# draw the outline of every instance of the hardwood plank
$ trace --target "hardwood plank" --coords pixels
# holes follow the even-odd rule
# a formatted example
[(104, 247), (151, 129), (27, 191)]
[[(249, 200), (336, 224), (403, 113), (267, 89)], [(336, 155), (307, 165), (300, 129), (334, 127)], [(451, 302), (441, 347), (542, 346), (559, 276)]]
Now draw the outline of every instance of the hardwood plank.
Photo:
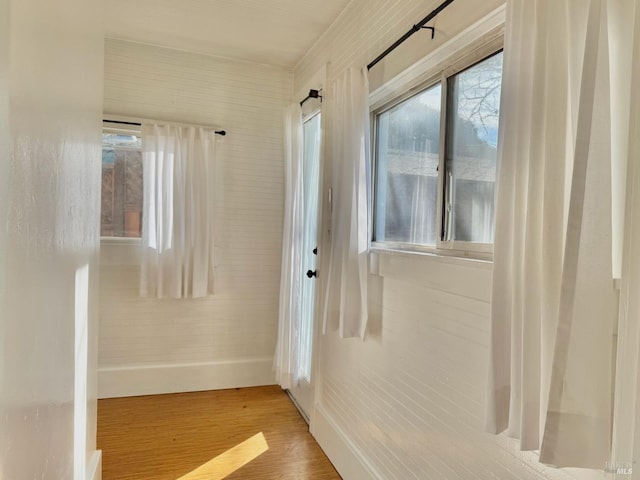
[(103, 451), (103, 480), (215, 480), (224, 478), (228, 480), (340, 480), (340, 477), (308, 431), (307, 426), (285, 393), (278, 386), (242, 389), (100, 400), (98, 404), (98, 448)]

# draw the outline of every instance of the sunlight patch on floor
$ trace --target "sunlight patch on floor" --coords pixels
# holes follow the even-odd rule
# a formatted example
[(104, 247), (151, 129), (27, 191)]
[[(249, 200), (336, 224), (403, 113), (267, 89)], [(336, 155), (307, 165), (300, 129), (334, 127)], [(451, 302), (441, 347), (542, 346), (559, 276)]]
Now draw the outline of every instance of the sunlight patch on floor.
[(176, 480), (221, 480), (233, 473), (257, 458), (270, 449), (262, 432), (228, 450), (210, 461)]

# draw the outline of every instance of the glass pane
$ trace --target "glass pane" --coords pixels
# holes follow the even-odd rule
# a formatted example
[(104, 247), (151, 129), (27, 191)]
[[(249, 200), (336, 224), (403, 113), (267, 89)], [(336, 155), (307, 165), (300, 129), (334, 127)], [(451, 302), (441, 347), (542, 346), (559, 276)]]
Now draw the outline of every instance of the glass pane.
[(141, 228), (143, 195), (141, 144), (140, 137), (133, 135), (104, 133), (103, 138), (102, 163), (101, 227), (101, 236), (116, 237), (141, 237)]
[[(321, 125), (321, 117), (319, 113), (304, 124), (303, 137), (304, 152), (303, 163), (303, 176), (304, 188), (303, 195), (304, 209), (303, 258), (303, 274), (310, 270), (315, 271), (317, 256), (312, 252), (317, 246), (317, 233), (319, 180)], [(300, 327), (300, 360), (299, 364), (300, 372), (300, 377), (310, 382), (311, 369), (313, 329), (316, 280), (307, 278), (305, 274), (302, 280), (302, 315)]]
[(449, 94), (448, 105), (449, 128), (447, 132), (446, 165), (446, 231), (448, 240), (464, 241), (482, 243), (492, 243), (494, 232), (494, 194), (496, 178), (498, 132), (503, 57), (501, 52), (448, 79)]
[(441, 86), (438, 84), (379, 115), (377, 121), (377, 164), (376, 187), (375, 240), (410, 243), (424, 245), (436, 245), (436, 221), (441, 99)]

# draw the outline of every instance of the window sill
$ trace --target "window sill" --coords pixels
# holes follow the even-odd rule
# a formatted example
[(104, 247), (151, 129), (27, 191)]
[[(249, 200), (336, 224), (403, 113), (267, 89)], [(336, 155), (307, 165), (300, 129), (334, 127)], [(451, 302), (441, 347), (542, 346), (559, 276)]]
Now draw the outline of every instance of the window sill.
[(385, 285), (392, 289), (397, 288), (403, 289), (411, 288), (426, 295), (446, 295), (451, 294), (477, 300), (484, 304), (489, 303), (491, 298), (493, 266), (491, 261), (445, 255), (434, 252), (419, 252), (378, 247), (371, 248), (370, 263), (370, 274), (376, 277), (384, 279)]
[(101, 251), (100, 253), (102, 266), (139, 266), (141, 262), (141, 238), (101, 237)]
[(425, 259), (425, 261), (435, 261), (439, 263), (464, 266), (471, 266), (490, 270), (493, 266), (493, 255), (490, 253), (486, 253), (444, 249), (440, 249), (425, 247), (411, 247), (397, 245), (377, 243), (372, 243), (370, 250), (372, 254), (384, 256), (400, 256)]
[(101, 245), (130, 245), (139, 246), (141, 243), (141, 238), (131, 237), (101, 237), (100, 240)]

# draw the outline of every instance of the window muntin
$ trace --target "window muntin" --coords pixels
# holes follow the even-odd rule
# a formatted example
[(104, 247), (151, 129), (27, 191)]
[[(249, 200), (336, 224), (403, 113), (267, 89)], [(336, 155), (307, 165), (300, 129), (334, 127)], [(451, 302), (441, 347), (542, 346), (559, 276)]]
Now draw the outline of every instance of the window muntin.
[[(444, 72), (440, 71), (440, 82), (401, 102), (393, 101), (374, 112), (375, 128), (375, 187), (373, 240), (378, 248), (437, 251), (457, 255), (478, 255), (482, 258), (491, 252), (494, 226), (494, 193), (496, 178), (496, 153), (502, 70), (502, 51), (493, 50), (483, 47), (457, 62)], [(420, 170), (414, 161), (414, 173), (435, 183), (435, 188), (425, 189), (426, 179), (414, 180), (415, 190), (405, 188), (404, 197), (392, 204), (388, 198), (391, 183), (389, 161), (390, 157), (389, 136), (391, 113), (428, 93), (434, 94), (434, 98), (426, 103), (440, 114), (432, 125), (437, 135), (429, 134), (439, 142), (423, 147), (423, 155), (436, 155), (432, 171)], [(415, 137), (415, 124), (428, 124), (424, 114), (420, 121), (401, 124), (401, 135)], [(403, 153), (406, 162), (412, 148), (405, 140)], [(413, 193), (418, 202), (413, 202), (407, 191)], [(435, 98), (436, 91), (439, 98), (444, 97), (441, 104)], [(389, 225), (402, 225), (400, 229), (392, 229)], [(394, 186), (394, 195), (402, 190)], [(408, 168), (402, 167), (401, 173)]]
[(423, 245), (436, 245), (436, 217), (438, 194), (438, 170), (440, 143), (441, 100), (442, 90), (441, 85), (437, 84), (378, 115), (376, 136), (377, 140), (376, 151), (377, 164), (376, 183), (376, 211), (374, 240), (379, 241), (409, 243)]
[(138, 133), (104, 130), (103, 135), (102, 162), (101, 223), (101, 237), (112, 237), (137, 238), (141, 237), (143, 195), (143, 178), (141, 148), (141, 139)]
[(493, 243), (494, 229), (494, 195), (496, 179), (498, 128), (503, 56), (500, 52), (448, 78), (448, 95), (447, 104), (448, 122), (446, 134), (445, 191), (445, 240), (478, 243)]

